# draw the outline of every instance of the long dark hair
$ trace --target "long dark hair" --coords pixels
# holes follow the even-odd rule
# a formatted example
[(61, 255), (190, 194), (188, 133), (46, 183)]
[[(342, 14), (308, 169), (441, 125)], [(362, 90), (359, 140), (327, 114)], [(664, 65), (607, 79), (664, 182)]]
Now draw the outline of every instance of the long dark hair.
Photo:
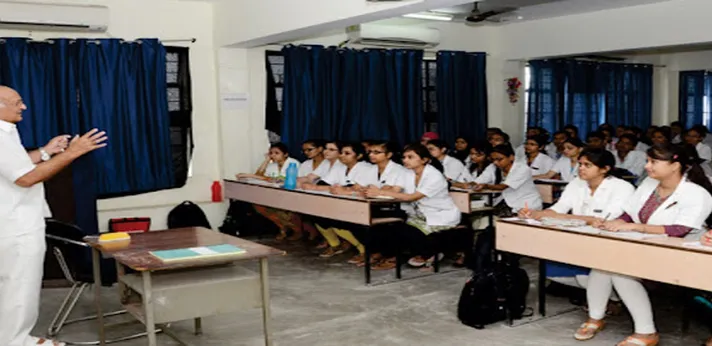
[[(503, 144), (495, 146), (492, 150), (492, 153), (498, 153), (505, 156), (510, 157), (515, 156), (515, 153), (511, 145), (512, 144)], [(495, 174), (495, 184), (501, 184), (503, 174), (501, 168), (497, 167)]]
[(538, 135), (528, 136), (526, 140), (528, 141), (531, 140), (538, 144), (537, 145), (539, 150), (539, 153), (546, 155), (547, 155), (547, 153), (545, 147), (548, 143), (548, 136), (546, 135), (540, 134)]
[[(673, 163), (676, 162), (680, 163), (682, 170), (680, 174), (687, 175), (687, 180), (700, 186), (712, 194), (712, 184), (704, 172), (700, 164), (704, 162), (699, 156), (694, 146), (687, 144), (676, 145), (667, 143), (669, 144), (657, 144), (647, 150), (647, 155), (652, 159)], [(712, 213), (706, 219), (707, 224), (712, 224)]]
[(584, 157), (593, 164), (599, 168), (603, 169), (607, 167), (609, 169), (605, 175), (606, 177), (613, 176), (617, 178), (621, 178), (625, 176), (626, 170), (622, 170), (616, 169), (615, 164), (616, 163), (614, 155), (609, 151), (604, 149), (594, 148), (584, 148), (579, 155), (579, 159), (584, 158)]
[(366, 160), (367, 156), (365, 150), (361, 144), (361, 143), (350, 142), (346, 142), (341, 146), (340, 151), (344, 151), (342, 150), (347, 147), (352, 148), (357, 158), (357, 162), (361, 162)]
[(465, 150), (460, 151), (458, 150), (453, 146), (453, 150), (451, 150), (450, 155), (459, 160), (464, 164), (466, 160), (469, 155), (471, 147), (471, 142), (466, 137), (462, 136), (458, 136), (457, 135), (456, 140), (461, 139), (467, 143), (467, 146)]
[(427, 148), (427, 147), (419, 143), (415, 143), (408, 145), (404, 148), (403, 152), (404, 154), (409, 151), (413, 152), (424, 160), (428, 159), (428, 163), (442, 173), (444, 172), (444, 167), (440, 161), (432, 157)]
[(491, 145), (486, 141), (477, 141), (469, 147), (470, 151), (474, 150), (485, 155), (485, 161), (481, 164), (476, 164), (475, 162), (471, 162), (469, 169), (470, 173), (474, 173), (476, 172), (478, 176), (482, 173), (491, 162), (489, 155), (490, 155), (491, 151)]

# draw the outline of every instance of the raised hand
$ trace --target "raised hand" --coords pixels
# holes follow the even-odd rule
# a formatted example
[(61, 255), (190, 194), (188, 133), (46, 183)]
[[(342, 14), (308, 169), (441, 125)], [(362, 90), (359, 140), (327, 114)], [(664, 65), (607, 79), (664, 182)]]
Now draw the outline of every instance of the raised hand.
[(61, 135), (56, 137), (55, 137), (48, 142), (43, 148), (48, 154), (53, 155), (57, 154), (64, 151), (68, 147), (71, 136), (69, 135)]
[(97, 149), (105, 147), (108, 143), (105, 143), (108, 138), (105, 132), (97, 129), (93, 129), (82, 136), (75, 136), (71, 141), (67, 150), (77, 155), (77, 156), (81, 156), (86, 154)]

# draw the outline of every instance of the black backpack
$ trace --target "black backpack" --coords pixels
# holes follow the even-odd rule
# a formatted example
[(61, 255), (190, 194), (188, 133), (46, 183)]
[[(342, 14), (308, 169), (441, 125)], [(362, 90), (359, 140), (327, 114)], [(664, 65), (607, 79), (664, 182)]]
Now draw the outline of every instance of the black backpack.
[(526, 310), (526, 298), (529, 288), (529, 278), (526, 272), (519, 267), (516, 257), (510, 257), (497, 263), (493, 260), (494, 240), (494, 229), (488, 228), (477, 237), (474, 251), (467, 263), (473, 271), (473, 275), (466, 283), (462, 291), (458, 305), (458, 317), (462, 323), (477, 329), (482, 329), (486, 325), (504, 320), (508, 317), (515, 319), (523, 318)]
[(205, 214), (199, 206), (190, 201), (184, 201), (169, 212), (167, 223), (169, 229), (189, 227), (204, 227), (210, 229), (212, 228)]

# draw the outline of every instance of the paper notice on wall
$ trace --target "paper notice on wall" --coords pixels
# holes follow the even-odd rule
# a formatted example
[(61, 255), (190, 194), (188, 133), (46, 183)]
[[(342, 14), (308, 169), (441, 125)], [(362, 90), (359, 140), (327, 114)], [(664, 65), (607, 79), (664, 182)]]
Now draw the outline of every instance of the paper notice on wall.
[(245, 93), (221, 93), (221, 100), (222, 110), (245, 110), (249, 108), (249, 94)]

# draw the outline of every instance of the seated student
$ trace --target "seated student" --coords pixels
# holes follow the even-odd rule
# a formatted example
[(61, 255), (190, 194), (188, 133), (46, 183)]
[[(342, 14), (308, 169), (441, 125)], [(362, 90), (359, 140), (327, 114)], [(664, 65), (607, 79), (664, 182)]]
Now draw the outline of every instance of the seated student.
[[(608, 127), (599, 127), (599, 128), (598, 132), (602, 133), (604, 137), (604, 148), (607, 150), (612, 152), (615, 148), (615, 144), (616, 142), (613, 137), (613, 130), (612, 128), (609, 124)], [(603, 124), (606, 125), (608, 124)]]
[(707, 128), (701, 125), (696, 125), (691, 128), (685, 133), (685, 142), (695, 147), (700, 158), (708, 163), (712, 160), (712, 149), (706, 144), (702, 142), (707, 134)]
[[(377, 171), (374, 166), (364, 161), (365, 153), (360, 143), (348, 143), (341, 146), (340, 160), (344, 165), (332, 170), (322, 181), (330, 185), (324, 186), (309, 184), (303, 184), (303, 190), (327, 190), (336, 195), (363, 195), (366, 188), (378, 182)], [(347, 230), (349, 224), (333, 220), (318, 219), (315, 225), (324, 237), (329, 245), (319, 256), (325, 258), (329, 258), (342, 253), (350, 248), (349, 243), (355, 247), (362, 257), (365, 250), (363, 245), (359, 242), (352, 232)], [(339, 241), (339, 238), (345, 239), (348, 243)]]
[[(519, 211), (519, 217), (540, 220), (545, 217), (552, 218), (583, 220), (590, 224), (598, 220), (618, 218), (623, 212), (624, 205), (634, 193), (635, 189), (630, 183), (610, 175), (615, 168), (615, 160), (612, 153), (604, 149), (585, 148), (579, 156), (579, 177), (570, 182), (566, 187), (557, 203), (548, 209), (541, 211), (533, 211), (526, 209)], [(569, 286), (586, 289), (590, 269), (547, 261), (546, 275), (552, 281)], [(617, 309), (619, 305), (610, 305), (611, 310)]]
[(613, 153), (616, 160), (616, 166), (617, 168), (626, 170), (635, 176), (641, 176), (644, 172), (647, 159), (647, 155), (643, 152), (635, 150), (638, 143), (636, 137), (631, 134), (623, 134), (621, 136), (616, 144), (616, 151)]
[(537, 175), (544, 174), (550, 171), (555, 162), (552, 158), (546, 155), (545, 148), (547, 140), (543, 135), (536, 135), (527, 138), (525, 145), (526, 160), (527, 164), (531, 170), (532, 175)]
[(537, 175), (532, 178), (537, 179), (552, 179), (559, 176), (560, 180), (567, 182), (569, 182), (576, 178), (578, 173), (578, 157), (584, 146), (583, 142), (579, 139), (575, 137), (570, 137), (562, 143), (563, 155), (554, 165), (548, 173)]
[(672, 133), (670, 127), (662, 126), (657, 128), (652, 132), (650, 140), (653, 145), (662, 145), (667, 144), (672, 142)]
[[(399, 231), (399, 238), (405, 243), (401, 246), (407, 247), (414, 256), (408, 262), (411, 266), (420, 267), (433, 262), (435, 253), (431, 235), (443, 230), (454, 228), (460, 223), (461, 213), (450, 196), (447, 180), (441, 172), (442, 168), (441, 162), (432, 157), (425, 146), (418, 144), (414, 144), (406, 147), (403, 154), (403, 163), (407, 170), (404, 179), (405, 189), (401, 192), (390, 190), (369, 189), (366, 194), (370, 197), (375, 197), (379, 195), (390, 196), (402, 201), (401, 208), (405, 210), (407, 214), (406, 225)], [(380, 269), (395, 268), (395, 263), (382, 262)]]
[[(624, 206), (624, 214), (615, 220), (603, 222), (594, 222), (594, 225), (609, 231), (633, 231), (651, 234), (664, 234), (675, 237), (683, 237), (695, 230), (701, 230), (706, 221), (710, 225), (710, 212), (712, 212), (712, 186), (697, 163), (692, 149), (677, 145), (653, 146), (648, 152), (648, 162), (645, 167), (649, 177), (642, 183)], [(579, 340), (587, 340), (592, 338), (603, 328), (606, 304), (613, 289), (617, 292), (633, 318), (635, 333), (618, 345), (658, 345), (659, 339), (653, 319), (652, 307), (645, 288), (638, 279), (624, 275), (609, 273), (593, 269), (589, 276), (587, 294), (589, 318), (575, 333), (575, 338)]]
[(685, 131), (685, 130), (680, 121), (675, 121), (670, 124), (671, 133), (671, 137), (672, 137), (671, 143), (676, 144), (678, 144), (683, 142), (683, 138), (682, 138)]
[(342, 143), (335, 140), (326, 142), (325, 148), (323, 153), (324, 157), (324, 161), (311, 173), (298, 179), (298, 186), (300, 187), (304, 184), (313, 184), (317, 182), (322, 178), (327, 176), (333, 169), (343, 169), (343, 164), (339, 160)]
[(322, 164), (326, 166), (321, 169), (326, 169), (327, 163), (324, 158), (325, 141), (318, 139), (310, 139), (302, 143), (302, 152), (308, 159), (302, 163), (299, 170), (299, 177), (307, 177), (319, 168)]
[(561, 130), (563, 131), (557, 131), (554, 133), (552, 142), (546, 146), (546, 152), (552, 159), (556, 160), (560, 159), (563, 154), (563, 150), (562, 147), (564, 142), (569, 138), (570, 138), (568, 132)]
[(489, 137), (488, 141), (492, 147), (499, 145), (507, 144), (511, 145), (510, 142), (510, 136), (506, 133), (505, 133), (500, 130), (500, 131), (492, 133)]
[(494, 201), (498, 216), (502, 217), (511, 215), (526, 207), (533, 210), (540, 210), (542, 207), (542, 200), (540, 194), (534, 184), (531, 173), (525, 162), (517, 161), (510, 145), (500, 145), (493, 148), (490, 157), (497, 169), (492, 174), (482, 175), (475, 179), (475, 190), (483, 190), (481, 189), (502, 191), (502, 194)]
[(601, 149), (605, 149), (606, 147), (606, 137), (604, 133), (597, 131), (593, 131), (589, 133), (588, 134), (586, 138), (587, 147), (592, 148)]
[(642, 141), (643, 137), (643, 131), (641, 128), (634, 126), (629, 126), (631, 127), (626, 127), (626, 129), (625, 133), (634, 135), (635, 136), (637, 140), (637, 144), (634, 150), (643, 152), (647, 152), (647, 150), (651, 147)]
[(570, 124), (565, 126), (564, 125), (563, 131), (567, 132), (570, 138), (579, 138), (578, 133), (579, 135), (579, 130), (577, 126)]
[(433, 140), (437, 140), (439, 139), (439, 135), (435, 132), (425, 132), (421, 138), (421, 144), (426, 145), (427, 145), (427, 143)]
[[(539, 127), (532, 126), (527, 128), (527, 130), (524, 143), (523, 143), (515, 149), (515, 155), (516, 159), (526, 159), (526, 139), (531, 137), (543, 135), (546, 131)], [(548, 134), (543, 137), (548, 139)]]
[[(283, 180), (286, 176), (287, 169), (291, 163), (295, 163), (299, 168), (299, 162), (288, 155), (288, 150), (285, 144), (281, 143), (275, 143), (270, 146), (269, 152), (265, 155), (265, 159), (254, 174), (247, 174), (243, 173), (235, 175), (239, 179), (250, 178), (264, 180), (275, 180), (279, 179)], [(287, 233), (290, 229), (295, 233), (288, 240), (294, 240), (301, 239), (303, 232), (299, 215), (293, 212), (255, 205), (254, 209), (279, 227), (280, 232), (276, 239), (281, 241), (287, 237)]]
[(470, 149), (470, 158), (471, 164), (465, 168), (466, 172), (462, 175), (466, 176), (465, 182), (452, 182), (452, 186), (465, 189), (472, 188), (476, 185), (475, 179), (484, 174), (494, 174), (496, 167), (491, 162), (489, 156), (491, 152), (491, 148), (488, 142), (480, 141), (474, 143)]
[(501, 133), (503, 132), (500, 128), (496, 127), (491, 127), (486, 129), (486, 139), (489, 143), (492, 135), (496, 133)]
[(464, 164), (460, 161), (451, 156), (447, 155), (449, 147), (445, 141), (441, 140), (432, 140), (426, 145), (432, 157), (433, 157), (440, 161), (444, 169), (444, 176), (450, 181), (464, 182), (466, 177), (463, 174), (465, 170)]
[(466, 165), (469, 163), (469, 142), (466, 138), (462, 136), (458, 136), (455, 141), (454, 150), (449, 154), (453, 157), (457, 159)]

